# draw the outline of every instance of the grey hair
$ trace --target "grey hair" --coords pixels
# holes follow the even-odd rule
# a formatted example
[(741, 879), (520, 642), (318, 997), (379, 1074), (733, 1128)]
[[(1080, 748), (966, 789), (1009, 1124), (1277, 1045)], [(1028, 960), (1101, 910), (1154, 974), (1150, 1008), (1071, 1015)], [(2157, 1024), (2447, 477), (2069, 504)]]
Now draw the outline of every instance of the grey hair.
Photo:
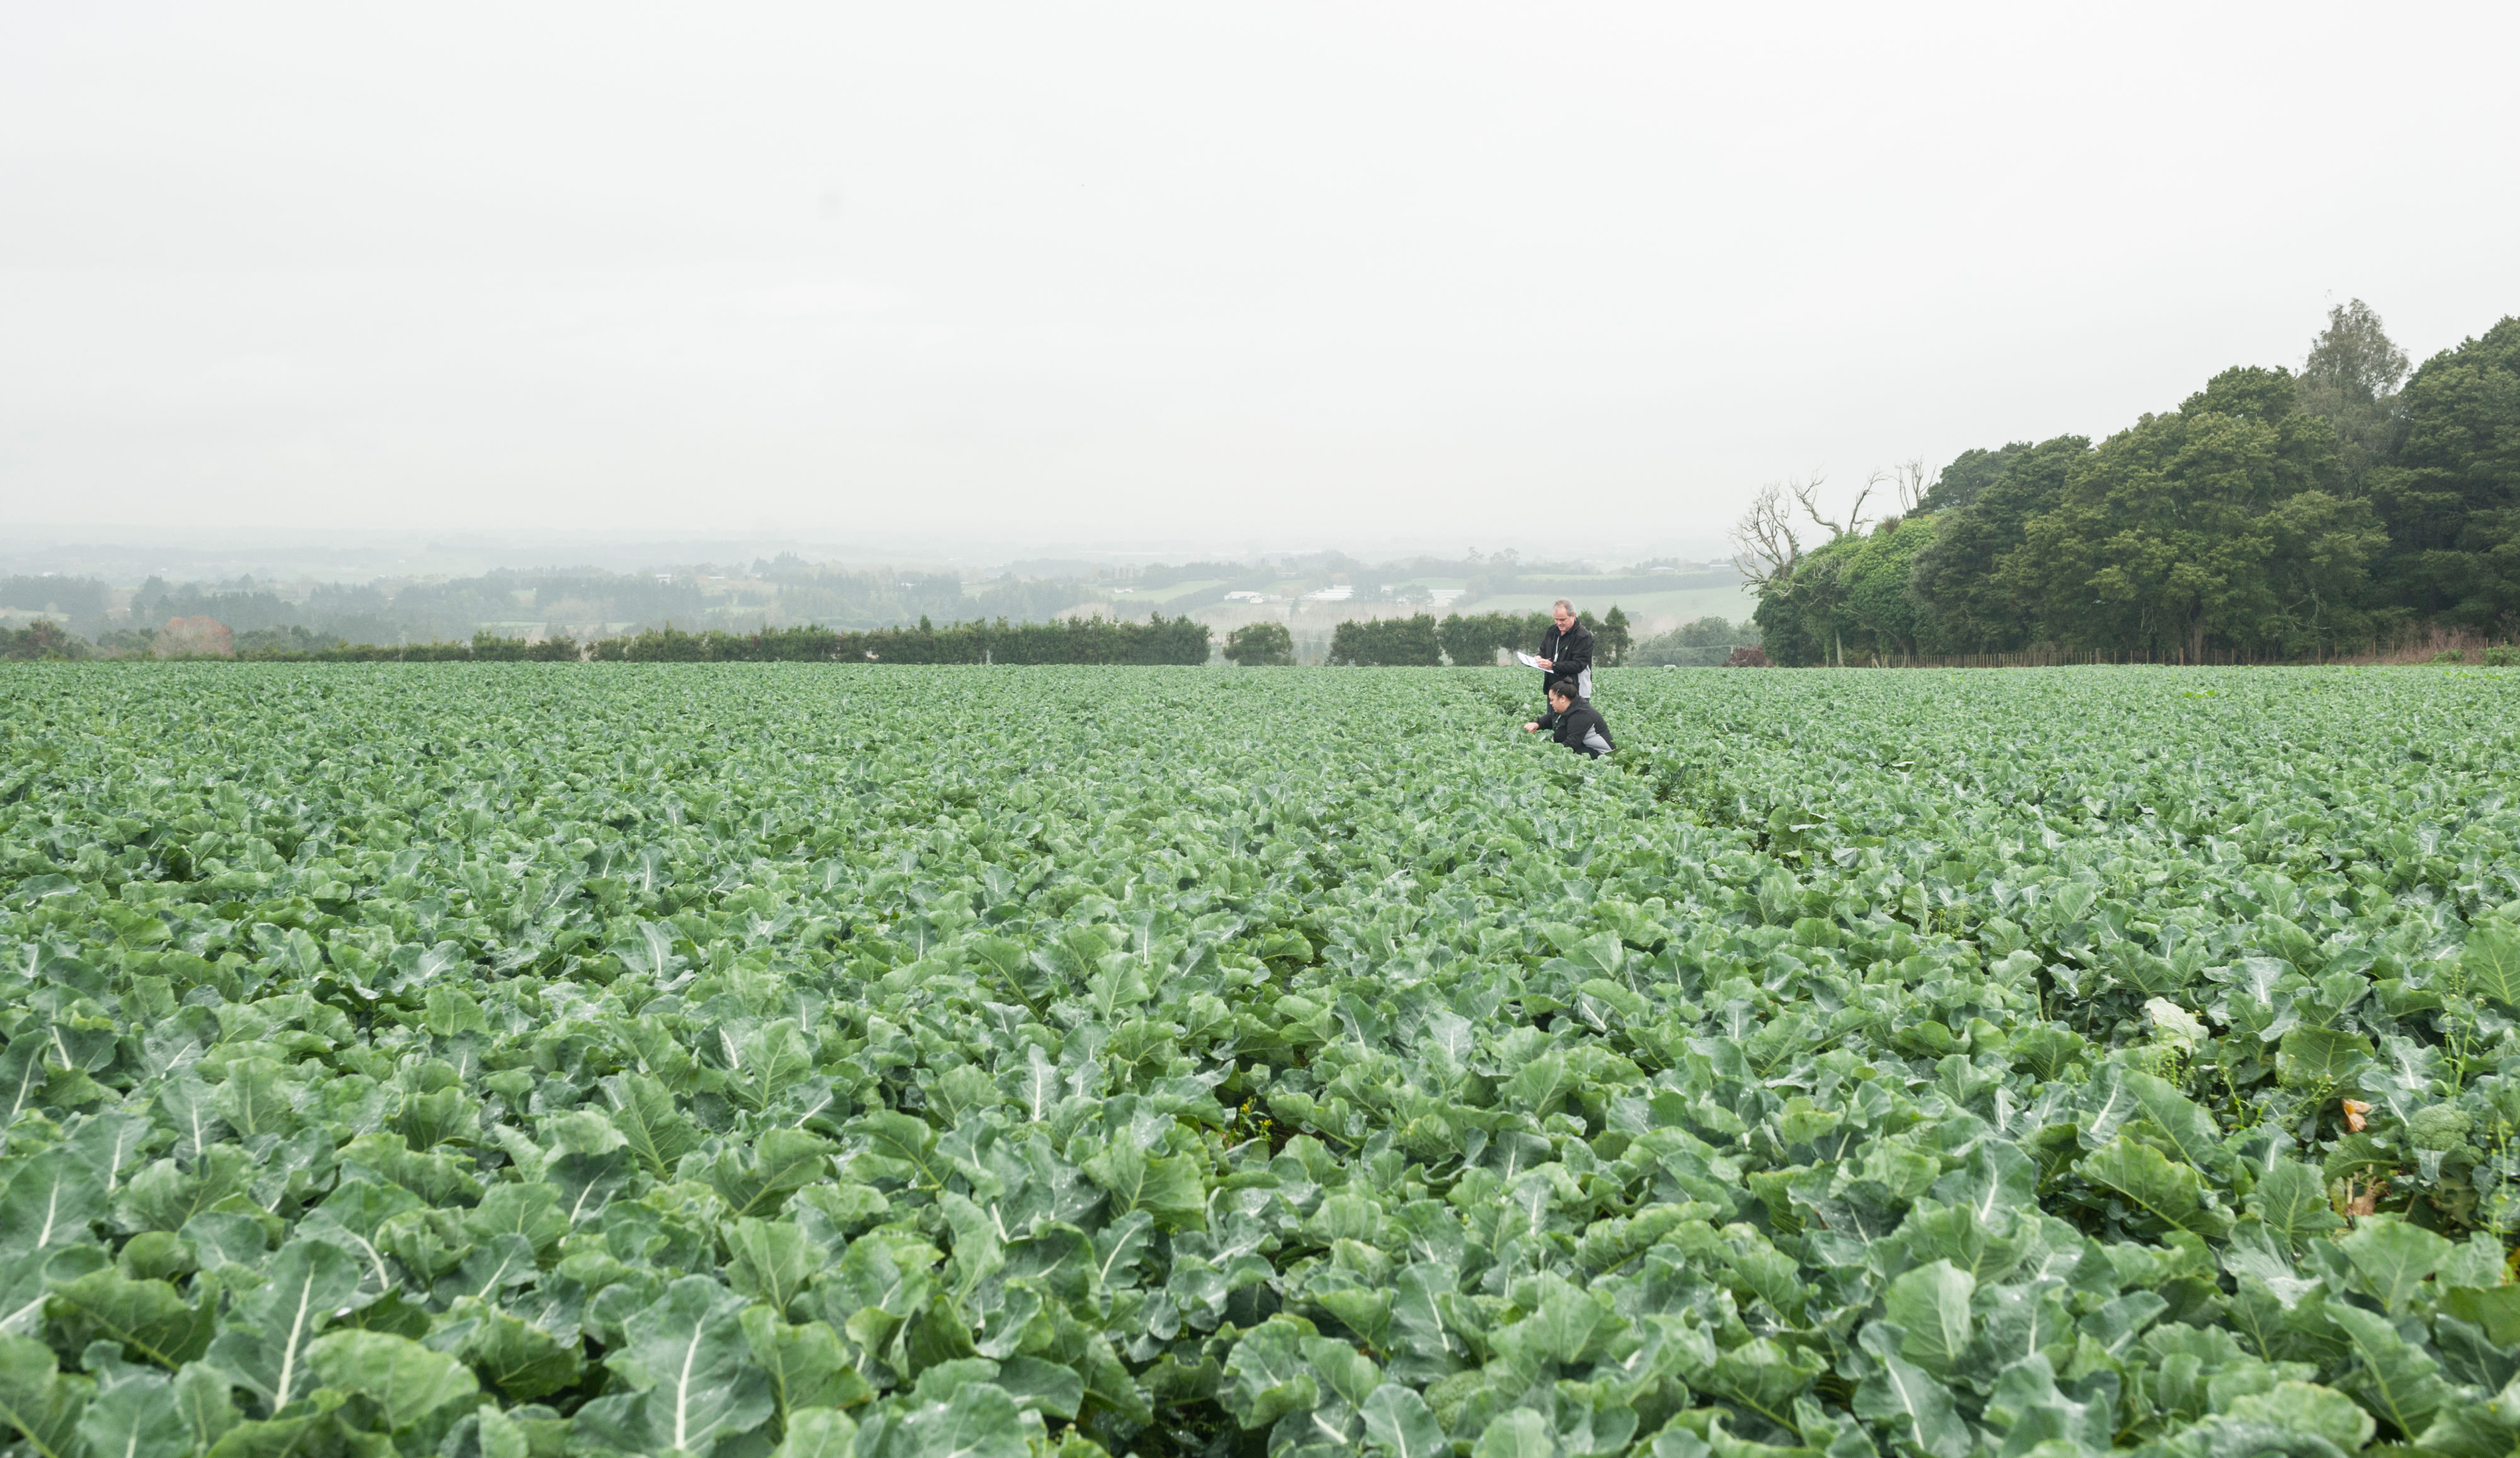
[(1562, 597), (1555, 600), (1552, 604), (1553, 608), (1562, 608), (1570, 614), (1574, 614), (1576, 609), (1573, 603), (1568, 599)]

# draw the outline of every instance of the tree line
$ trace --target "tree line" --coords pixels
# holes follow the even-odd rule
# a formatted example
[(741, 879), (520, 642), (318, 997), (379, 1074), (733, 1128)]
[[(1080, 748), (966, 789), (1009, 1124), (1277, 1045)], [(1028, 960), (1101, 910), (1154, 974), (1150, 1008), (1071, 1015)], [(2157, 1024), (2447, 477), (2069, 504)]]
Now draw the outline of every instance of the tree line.
[[(471, 639), (414, 643), (338, 643), (264, 628), (238, 633), (206, 615), (173, 620), (157, 635), (155, 656), (270, 662), (881, 662), (927, 664), (1201, 664), (1210, 658), (1211, 630), (1185, 615), (1167, 619), (1157, 612), (1147, 624), (1091, 617), (1039, 623), (971, 622), (857, 631), (811, 625), (742, 632), (662, 628), (608, 639), (530, 638), (476, 632)], [(1348, 621), (1334, 631), (1329, 661), (1340, 666), (1487, 666), (1502, 651), (1537, 651), (1552, 624), (1548, 612)], [(1720, 665), (1738, 645), (1757, 643), (1756, 630), (1710, 616), (1638, 643), (1624, 610), (1614, 605), (1595, 627), (1598, 664)], [(41, 619), (23, 630), (0, 630), (0, 661), (100, 657), (97, 646)], [(1294, 644), (1284, 624), (1262, 622), (1235, 630), (1222, 646), (1223, 658), (1243, 666), (1292, 665)]]
[(216, 582), (171, 582), (154, 575), (127, 596), (94, 577), (0, 573), (0, 611), (40, 613), (111, 655), (158, 653), (159, 626), (172, 619), (210, 619), (230, 632), (234, 648), (298, 651), (372, 643), (465, 642), (480, 631), (503, 637), (605, 639), (673, 624), (690, 631), (807, 626), (871, 630), (919, 620), (1040, 621), (1108, 603), (1179, 613), (1223, 603), (1232, 590), (1293, 596), (1307, 584), (1346, 584), (1356, 604), (1428, 601), (1428, 579), (1465, 584), (1451, 605), (1464, 610), (1489, 594), (1528, 596), (1564, 592), (1577, 577), (1587, 597), (1712, 584), (1732, 574), (1681, 571), (1674, 562), (1640, 562), (1605, 580), (1581, 563), (1522, 563), (1510, 552), (1369, 564), (1335, 552), (1246, 562), (1204, 562), (1124, 568), (1050, 559), (1011, 563), (994, 576), (972, 582), (958, 573), (809, 562), (788, 552), (742, 564), (683, 564), (652, 571), (611, 572), (585, 567), (498, 569), (471, 578), (292, 584), (247, 576)]
[[(1782, 664), (1892, 662), (2040, 649), (2163, 662), (2300, 659), (2387, 646), (2439, 628), (2508, 637), (2520, 623), (2520, 318), (2510, 318), (2413, 369), (2365, 303), (2334, 307), (2300, 370), (2235, 366), (2166, 414), (2147, 416), (2100, 443), (2071, 435), (1966, 452), (1932, 475), (1915, 464), (1867, 484), (1897, 491), (1897, 511), (1868, 524), (1861, 496), (1842, 517), (1821, 509), (1817, 480), (1767, 487), (1735, 529), (1736, 560), (1759, 594), (1755, 617), (1767, 651)], [(1828, 535), (1806, 551), (1805, 523)]]
[(223, 582), (171, 584), (154, 576), (133, 592), (125, 613), (115, 614), (109, 585), (94, 578), (0, 576), (0, 607), (42, 609), (101, 648), (151, 651), (156, 625), (171, 618), (208, 617), (231, 630), (239, 645), (303, 648), (422, 641), (461, 642), (477, 632), (604, 638), (666, 623), (739, 631), (755, 624), (869, 629), (913, 621), (920, 616), (1040, 619), (1091, 600), (1098, 588), (1078, 579), (1035, 580), (1008, 576), (972, 585), (954, 573), (815, 564), (785, 554), (743, 566), (615, 573), (589, 569), (497, 570), (475, 577), (399, 583), (320, 583), (301, 591), (248, 576)]
[[(1551, 613), (1450, 614), (1439, 621), (1429, 614), (1343, 622), (1334, 629), (1327, 659), (1333, 666), (1409, 667), (1494, 666), (1501, 651), (1537, 652), (1552, 624)], [(1292, 662), (1292, 641), (1282, 624), (1253, 624), (1230, 634), (1225, 652), (1228, 659), (1251, 666)], [(1596, 663), (1608, 668), (1624, 662), (1632, 646), (1631, 623), (1615, 603), (1598, 624), (1592, 624), (1596, 640)]]
[(734, 634), (714, 630), (694, 635), (667, 628), (599, 642), (590, 655), (599, 661), (652, 662), (822, 661), (920, 664), (1086, 665), (1204, 665), (1211, 657), (1211, 629), (1186, 615), (1168, 618), (1156, 612), (1145, 623), (1095, 617), (1018, 623), (968, 621), (937, 628), (924, 616), (916, 626), (841, 631), (812, 626)]
[[(468, 641), (406, 644), (331, 644), (313, 647), (264, 646), (225, 639), (225, 630), (207, 618), (197, 620), (218, 631), (194, 638), (199, 656), (272, 662), (839, 662), (936, 664), (1198, 665), (1211, 657), (1210, 629), (1186, 616), (1167, 618), (1158, 613), (1143, 623), (1094, 617), (1024, 623), (968, 621), (937, 628), (923, 616), (916, 626), (843, 631), (813, 625), (739, 633), (713, 629), (692, 633), (668, 627), (586, 642), (564, 636), (536, 641), (478, 632)], [(68, 658), (89, 656), (93, 649), (48, 621), (0, 635), (0, 658)]]

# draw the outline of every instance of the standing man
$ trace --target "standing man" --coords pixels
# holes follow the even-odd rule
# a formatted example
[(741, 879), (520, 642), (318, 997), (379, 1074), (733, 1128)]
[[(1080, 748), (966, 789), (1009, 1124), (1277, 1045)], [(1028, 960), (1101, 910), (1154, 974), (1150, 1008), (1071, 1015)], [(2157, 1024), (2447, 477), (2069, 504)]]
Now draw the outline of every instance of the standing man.
[(1580, 620), (1569, 599), (1559, 598), (1552, 604), (1552, 628), (1545, 636), (1536, 661), (1543, 672), (1544, 692), (1552, 681), (1562, 678), (1573, 678), (1579, 697), (1588, 701), (1592, 695), (1592, 668), (1595, 652), (1595, 636)]

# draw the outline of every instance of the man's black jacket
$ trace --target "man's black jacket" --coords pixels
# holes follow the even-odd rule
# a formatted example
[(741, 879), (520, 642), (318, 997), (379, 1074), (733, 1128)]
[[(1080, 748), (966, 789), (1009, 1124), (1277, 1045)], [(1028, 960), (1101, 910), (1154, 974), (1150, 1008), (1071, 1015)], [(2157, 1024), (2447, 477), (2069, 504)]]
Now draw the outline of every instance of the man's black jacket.
[[(1594, 758), (1615, 748), (1601, 714), (1587, 700), (1577, 698), (1561, 713), (1553, 711), (1537, 721), (1540, 729), (1552, 732), (1553, 741)], [(1588, 736), (1598, 739), (1599, 747), (1588, 742)]]
[(1553, 667), (1544, 672), (1544, 693), (1549, 683), (1562, 677), (1582, 678), (1594, 665), (1595, 638), (1591, 630), (1579, 619), (1573, 627), (1561, 633), (1552, 624), (1543, 639), (1537, 657), (1551, 660)]

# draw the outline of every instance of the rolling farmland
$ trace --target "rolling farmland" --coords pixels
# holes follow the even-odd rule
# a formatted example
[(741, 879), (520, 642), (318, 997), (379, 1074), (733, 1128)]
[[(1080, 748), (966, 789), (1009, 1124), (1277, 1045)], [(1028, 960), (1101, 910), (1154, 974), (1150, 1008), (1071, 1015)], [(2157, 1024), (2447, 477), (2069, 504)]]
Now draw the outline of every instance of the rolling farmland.
[(1522, 735), (1534, 676), (1497, 671), (830, 667), (821, 665), (33, 665), (0, 672), (0, 1416), (40, 1458), (714, 1453), (718, 1458), (1343, 1453), (1511, 1458), (2343, 1454), (2373, 1444), (2490, 1458), (2520, 1445), (2520, 676), (2493, 671), (2082, 669), (1975, 674), (1604, 672), (1598, 698), (1623, 748), (1597, 765)]

